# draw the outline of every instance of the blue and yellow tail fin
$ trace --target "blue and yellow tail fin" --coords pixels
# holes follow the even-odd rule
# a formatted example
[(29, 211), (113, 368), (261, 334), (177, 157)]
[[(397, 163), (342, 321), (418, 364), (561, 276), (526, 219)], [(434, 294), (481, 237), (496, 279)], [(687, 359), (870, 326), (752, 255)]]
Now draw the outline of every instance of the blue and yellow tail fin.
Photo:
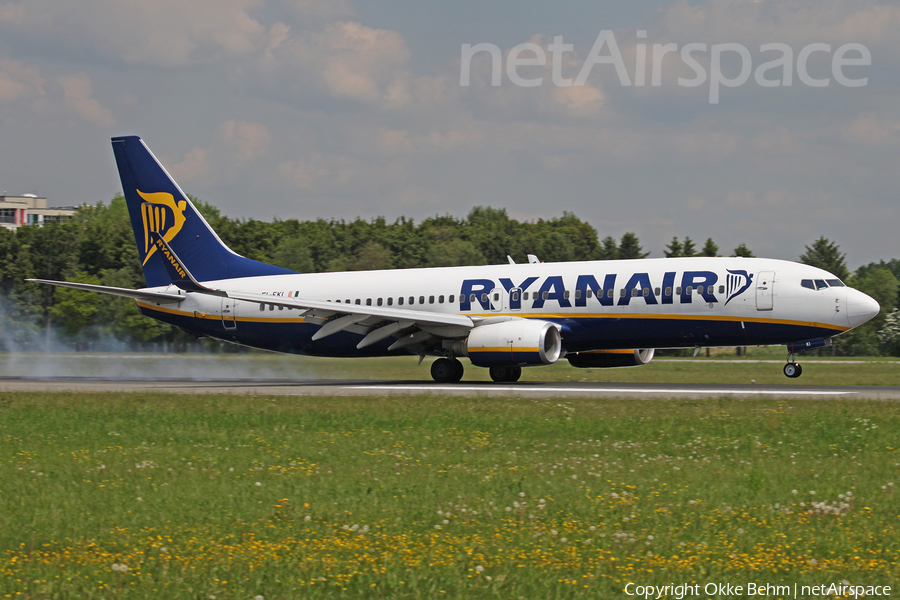
[(158, 233), (178, 255), (198, 281), (210, 281), (233, 278), (289, 274), (293, 271), (245, 258), (235, 253), (226, 246), (140, 138), (136, 136), (112, 137), (112, 144), (146, 281), (147, 287), (165, 286), (172, 282), (152, 234)]

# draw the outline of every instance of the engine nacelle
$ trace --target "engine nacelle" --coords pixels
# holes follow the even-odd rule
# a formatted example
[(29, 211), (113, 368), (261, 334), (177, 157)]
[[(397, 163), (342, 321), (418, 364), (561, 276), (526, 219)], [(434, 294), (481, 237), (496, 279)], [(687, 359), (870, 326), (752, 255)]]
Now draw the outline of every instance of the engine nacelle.
[(482, 367), (505, 366), (535, 366), (555, 363), (561, 355), (562, 345), (560, 331), (557, 325), (546, 321), (519, 319), (475, 327), (470, 332), (468, 338), (454, 348), (457, 355), (468, 356), (472, 363)]
[(572, 366), (579, 368), (605, 368), (639, 366), (649, 363), (654, 357), (655, 349), (617, 350), (604, 350), (574, 353), (567, 354), (566, 358)]

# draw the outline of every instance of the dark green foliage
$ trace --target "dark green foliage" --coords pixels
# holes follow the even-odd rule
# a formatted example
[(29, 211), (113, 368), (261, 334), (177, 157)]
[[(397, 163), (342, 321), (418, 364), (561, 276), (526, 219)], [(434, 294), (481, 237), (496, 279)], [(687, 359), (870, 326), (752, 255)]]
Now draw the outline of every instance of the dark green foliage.
[(742, 241), (734, 250), (732, 256), (739, 257), (751, 258), (755, 257), (752, 251)]
[(708, 257), (713, 257), (718, 256), (719, 248), (717, 244), (711, 239), (713, 238), (708, 238), (705, 243), (703, 248), (701, 252), (702, 255)]
[(650, 253), (644, 253), (637, 236), (632, 232), (627, 232), (622, 236), (618, 250), (618, 258), (623, 259), (638, 259), (647, 257)]
[(821, 268), (835, 275), (842, 280), (847, 278), (850, 274), (845, 261), (846, 254), (840, 252), (839, 245), (822, 236), (810, 246), (806, 246), (806, 252), (799, 257), (800, 261), (805, 264)]

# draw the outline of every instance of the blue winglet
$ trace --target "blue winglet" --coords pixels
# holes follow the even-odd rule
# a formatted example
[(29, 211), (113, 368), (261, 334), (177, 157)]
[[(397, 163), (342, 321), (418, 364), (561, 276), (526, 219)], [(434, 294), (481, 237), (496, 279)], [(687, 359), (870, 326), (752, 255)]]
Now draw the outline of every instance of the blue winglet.
[(190, 271), (197, 281), (211, 281), (234, 278), (289, 274), (293, 271), (249, 259), (236, 254), (223, 243), (179, 187), (140, 138), (136, 136), (112, 137), (112, 145), (146, 281), (148, 287), (165, 286), (172, 282), (159, 246), (154, 242), (152, 234), (157, 233), (180, 258), (185, 267), (190, 266)]

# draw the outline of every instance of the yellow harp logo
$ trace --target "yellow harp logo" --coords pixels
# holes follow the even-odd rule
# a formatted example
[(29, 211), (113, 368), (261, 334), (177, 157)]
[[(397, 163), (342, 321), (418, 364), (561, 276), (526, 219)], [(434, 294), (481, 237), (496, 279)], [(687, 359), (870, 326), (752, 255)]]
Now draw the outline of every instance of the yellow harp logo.
[(143, 262), (144, 266), (157, 248), (150, 238), (150, 232), (159, 233), (167, 243), (170, 243), (182, 228), (186, 220), (184, 213), (187, 203), (183, 200), (176, 202), (171, 194), (162, 192), (154, 193), (145, 193), (135, 190), (146, 201), (141, 206), (141, 213), (143, 224), (145, 247), (145, 257)]

